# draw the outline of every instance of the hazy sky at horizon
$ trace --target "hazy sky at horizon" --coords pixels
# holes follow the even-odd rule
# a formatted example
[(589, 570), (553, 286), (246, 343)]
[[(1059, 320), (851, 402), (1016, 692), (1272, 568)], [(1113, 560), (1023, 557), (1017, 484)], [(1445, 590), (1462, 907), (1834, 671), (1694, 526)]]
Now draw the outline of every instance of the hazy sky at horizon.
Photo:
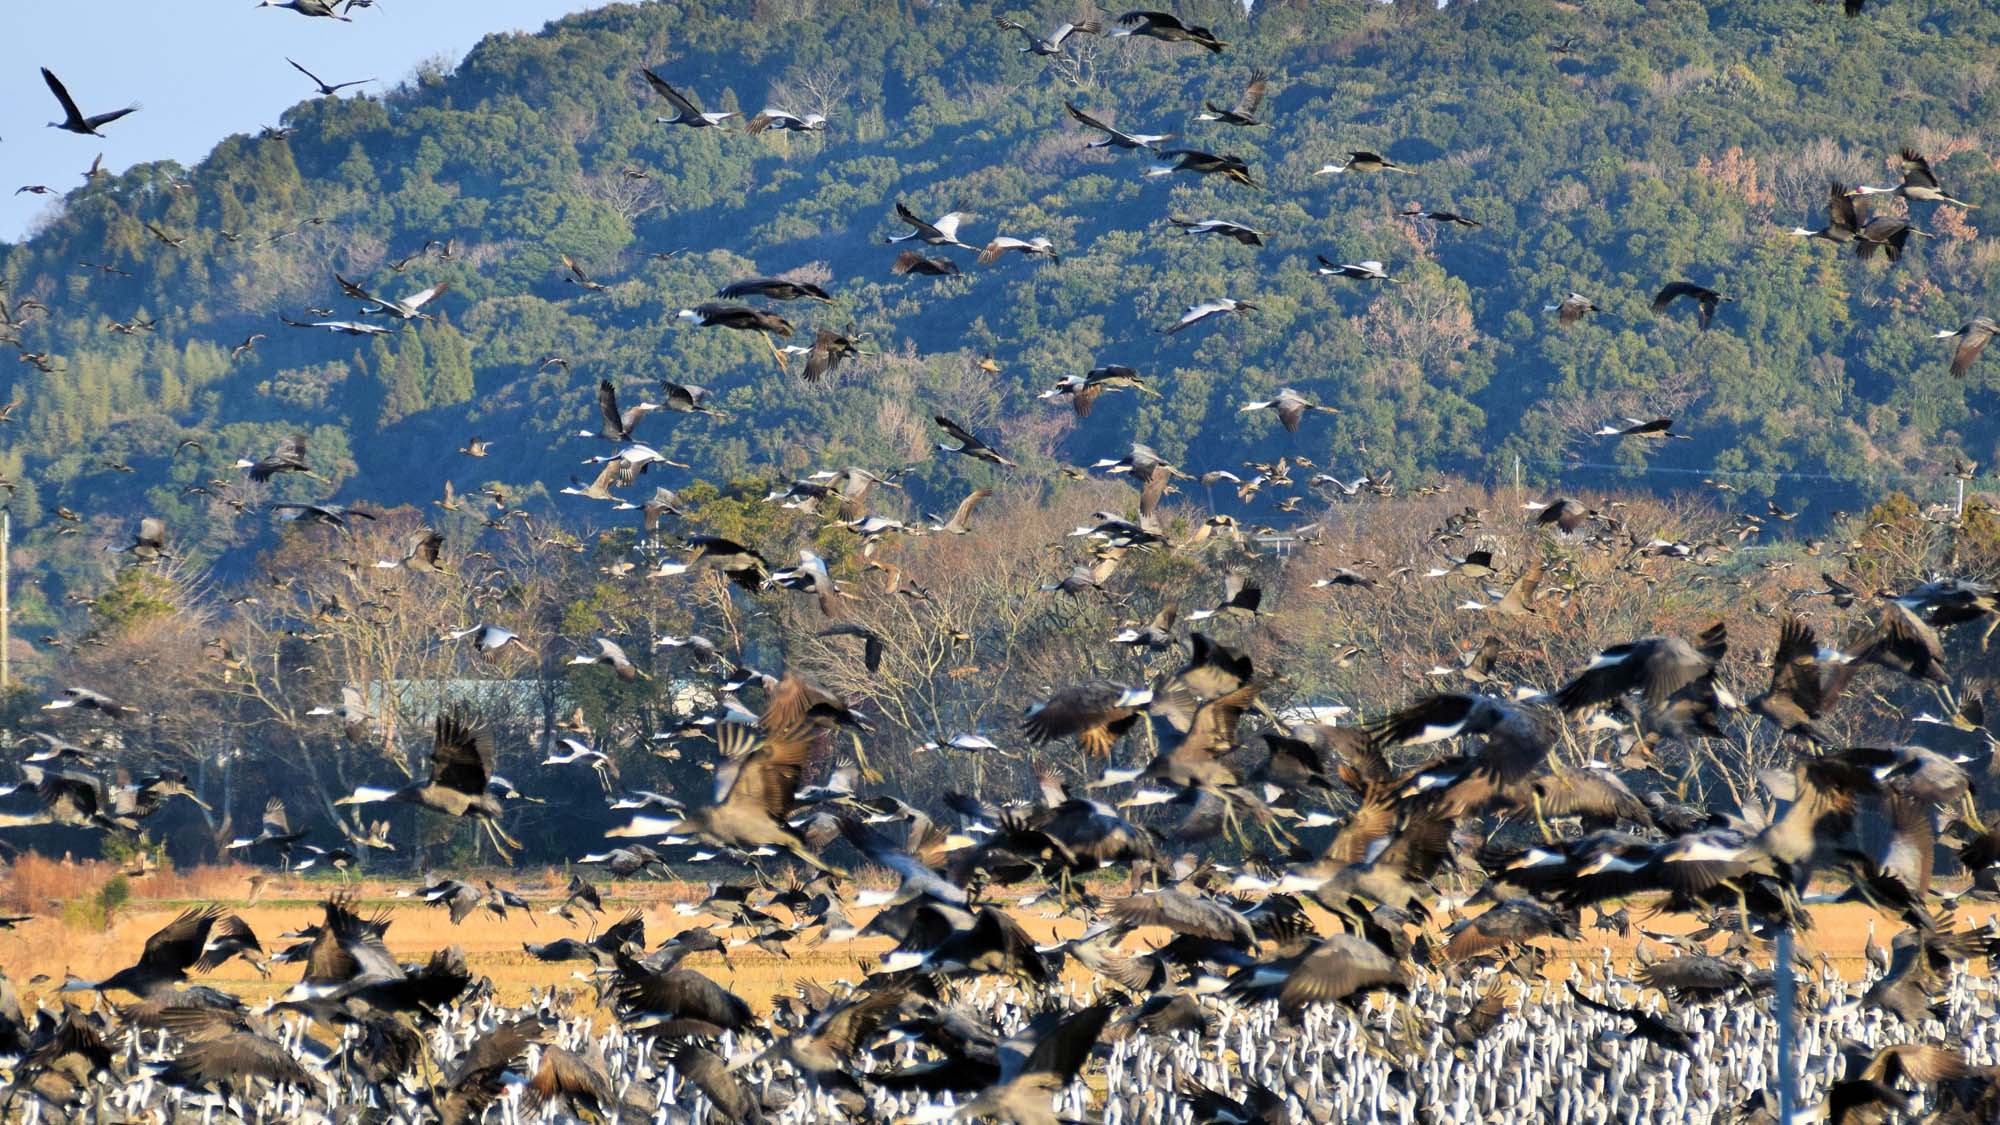
[[(71, 4), (8, 3), (8, 35), (0, 39), (0, 194), (0, 241), (19, 241), (39, 216), (60, 205), (55, 197), (15, 193), (20, 186), (42, 184), (64, 193), (84, 183), (80, 176), (100, 151), (110, 171), (163, 158), (194, 166), (227, 136), (276, 124), (284, 110), (316, 94), (311, 83), (285, 62), (288, 55), (330, 83), (374, 77), (391, 86), (410, 76), (419, 63), (442, 54), (456, 62), (488, 33), (536, 29), (566, 14), (602, 6), (605, 0), (387, 0), (353, 13), (353, 23), (307, 18), (279, 8), (260, 9), (250, 0), (201, 0), (197, 3), (162, 3), (157, 0), (77, 0)], [(141, 111), (104, 127), (104, 140), (44, 127), (62, 114), (38, 72), (45, 65), (59, 75), (85, 114), (101, 113), (138, 101)], [(381, 90), (383, 84), (342, 91), (341, 97)]]

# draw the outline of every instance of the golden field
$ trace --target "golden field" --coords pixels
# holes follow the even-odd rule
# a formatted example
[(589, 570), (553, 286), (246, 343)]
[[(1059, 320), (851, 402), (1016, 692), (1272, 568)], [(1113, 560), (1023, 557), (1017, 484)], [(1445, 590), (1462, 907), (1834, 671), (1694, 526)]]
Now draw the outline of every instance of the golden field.
[[(66, 975), (95, 980), (135, 961), (147, 937), (190, 905), (213, 900), (229, 906), (249, 923), (269, 952), (285, 945), (276, 935), (318, 920), (318, 901), (342, 888), (338, 880), (263, 873), (269, 878), (257, 902), (249, 903), (251, 867), (213, 867), (130, 878), (132, 899), (115, 911), (107, 928), (65, 920), (62, 903), (93, 893), (117, 872), (102, 864), (66, 864), (26, 857), (0, 879), (0, 904), (9, 912), (35, 914), (34, 919), (0, 934), (0, 963), (27, 1007), (59, 986)], [(475, 973), (491, 977), (502, 1001), (521, 1001), (532, 990), (561, 987), (587, 998), (590, 991), (576, 975), (589, 966), (582, 962), (553, 964), (536, 961), (523, 952), (521, 943), (587, 936), (589, 930), (544, 912), (563, 899), (566, 871), (493, 872), (494, 882), (534, 901), (533, 920), (515, 913), (502, 920), (483, 910), (453, 926), (446, 911), (394, 895), (417, 884), (356, 879), (349, 888), (366, 908), (389, 907), (394, 915), (387, 944), (403, 960), (420, 960), (436, 948), (459, 945)], [(746, 945), (731, 950), (732, 967), (713, 954), (696, 954), (686, 962), (762, 1008), (796, 982), (858, 978), (890, 944), (870, 938), (835, 946), (810, 946), (816, 927), (783, 958)], [(675, 904), (699, 901), (707, 892), (701, 884), (594, 880), (605, 898), (607, 922), (640, 908), (651, 945), (688, 927), (717, 921), (676, 913)], [(1849, 980), (1859, 977), (1871, 920), (1877, 944), (1886, 945), (1899, 924), (1857, 903), (1813, 907), (1815, 926), (1802, 943), (1807, 952), (1827, 956)], [(1540, 942), (1551, 954), (1550, 971), (1559, 977), (1574, 960), (1600, 961), (1607, 950), (1620, 964), (1632, 959), (1636, 939), (1591, 929), (1587, 910), (1583, 943)], [(299, 978), (299, 966), (276, 965), (267, 980), (239, 960), (197, 980), (257, 1000), (277, 995)], [(1014, 914), (1039, 942), (1074, 937), (1085, 927), (1077, 918), (1052, 918), (1035, 906)], [(1683, 933), (1695, 927), (1690, 919), (1670, 916), (1647, 918), (1637, 904), (1629, 910), (1634, 922), (1656, 932)], [(1957, 912), (1959, 926), (1984, 925), (2000, 908), (1982, 904)], [(1141, 931), (1127, 945), (1144, 948), (1166, 936)], [(460, 875), (477, 884), (486, 874)], [(851, 911), (857, 925), (869, 912)]]

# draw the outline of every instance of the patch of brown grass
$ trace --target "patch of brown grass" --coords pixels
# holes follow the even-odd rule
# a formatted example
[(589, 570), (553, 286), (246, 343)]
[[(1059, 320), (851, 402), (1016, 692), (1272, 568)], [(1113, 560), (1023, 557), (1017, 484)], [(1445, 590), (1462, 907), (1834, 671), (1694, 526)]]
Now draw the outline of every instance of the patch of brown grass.
[[(34, 853), (24, 853), (0, 875), (0, 909), (18, 913), (39, 913), (57, 911), (66, 904), (97, 893), (108, 881), (122, 873), (120, 865), (98, 860), (53, 859)], [(244, 895), (248, 877), (258, 869), (239, 864), (199, 866), (185, 871), (164, 869), (145, 875), (127, 875), (134, 900), (171, 901), (231, 900)]]
[(0, 882), (0, 908), (19, 913), (41, 912), (94, 892), (115, 872), (114, 866), (98, 861), (74, 861), (67, 859), (52, 859), (33, 852), (22, 853)]

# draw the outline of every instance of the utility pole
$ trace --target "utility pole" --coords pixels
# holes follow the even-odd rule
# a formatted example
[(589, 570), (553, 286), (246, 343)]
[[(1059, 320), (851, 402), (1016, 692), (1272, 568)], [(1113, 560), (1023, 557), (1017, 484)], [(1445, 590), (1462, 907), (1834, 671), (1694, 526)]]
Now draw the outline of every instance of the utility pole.
[(11, 637), (11, 611), (9, 597), (9, 587), (11, 578), (9, 552), (11, 533), (11, 509), (0, 509), (0, 692), (11, 687), (10, 645)]
[(1774, 955), (1775, 997), (1773, 1008), (1777, 1023), (1777, 1044), (1779, 1120), (1788, 1123), (1793, 1119), (1797, 1090), (1797, 1073), (1794, 1023), (1795, 983), (1793, 968), (1793, 934), (1789, 920), (1785, 920), (1776, 938)]

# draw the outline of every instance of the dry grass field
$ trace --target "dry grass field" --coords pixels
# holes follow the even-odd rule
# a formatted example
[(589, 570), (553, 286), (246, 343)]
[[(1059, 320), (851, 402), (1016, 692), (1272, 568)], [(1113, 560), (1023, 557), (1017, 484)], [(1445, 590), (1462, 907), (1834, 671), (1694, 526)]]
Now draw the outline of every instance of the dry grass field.
[[(101, 864), (66, 865), (28, 857), (0, 878), (0, 909), (36, 916), (12, 931), (0, 931), (0, 963), (27, 1005), (58, 987), (66, 975), (96, 980), (134, 961), (148, 936), (192, 903), (214, 901), (229, 905), (251, 925), (269, 951), (284, 944), (276, 935), (318, 920), (318, 901), (341, 888), (338, 880), (272, 875), (257, 902), (249, 903), (251, 867), (216, 867), (130, 878), (132, 896), (103, 929), (66, 917), (62, 904), (93, 894), (117, 872)], [(539, 963), (522, 951), (521, 942), (587, 936), (587, 930), (543, 911), (562, 899), (567, 873), (550, 870), (496, 874), (496, 883), (519, 891), (537, 903), (533, 921), (515, 914), (503, 921), (482, 910), (455, 926), (444, 911), (394, 896), (413, 884), (357, 880), (350, 887), (365, 906), (393, 909), (388, 945), (404, 960), (419, 960), (437, 947), (462, 947), (474, 972), (491, 977), (502, 1001), (520, 1001), (531, 991), (555, 986), (590, 993), (577, 976), (584, 963)], [(760, 1009), (795, 982), (856, 978), (890, 945), (883, 939), (867, 939), (834, 947), (793, 941), (788, 959), (745, 945), (732, 950), (728, 966), (716, 954), (697, 954), (685, 963), (721, 982)], [(700, 884), (604, 881), (597, 884), (605, 896), (607, 922), (636, 907), (644, 914), (650, 944), (714, 919), (677, 913), (674, 906), (697, 901), (707, 892)], [(1802, 942), (1808, 953), (1826, 955), (1850, 980), (1860, 976), (1870, 920), (1878, 943), (1886, 945), (1898, 925), (1857, 904), (1814, 907), (1815, 926)], [(1602, 959), (1606, 952), (1621, 964), (1632, 959), (1635, 939), (1587, 928), (1583, 943), (1544, 942), (1552, 975), (1566, 975), (1570, 961)], [(297, 966), (276, 966), (268, 980), (238, 960), (200, 980), (255, 1001), (279, 994), (299, 978)], [(1050, 918), (1031, 908), (1015, 914), (1039, 941), (1075, 937), (1084, 927), (1076, 918)], [(1656, 932), (1681, 933), (1693, 928), (1690, 919), (1666, 916), (1645, 919), (1642, 905), (1630, 909), (1634, 921)], [(1984, 925), (1997, 908), (1981, 905), (1958, 913), (1960, 926)], [(1141, 932), (1128, 941), (1135, 946), (1154, 944), (1166, 935)], [(855, 922), (866, 921), (868, 911), (855, 911)]]

